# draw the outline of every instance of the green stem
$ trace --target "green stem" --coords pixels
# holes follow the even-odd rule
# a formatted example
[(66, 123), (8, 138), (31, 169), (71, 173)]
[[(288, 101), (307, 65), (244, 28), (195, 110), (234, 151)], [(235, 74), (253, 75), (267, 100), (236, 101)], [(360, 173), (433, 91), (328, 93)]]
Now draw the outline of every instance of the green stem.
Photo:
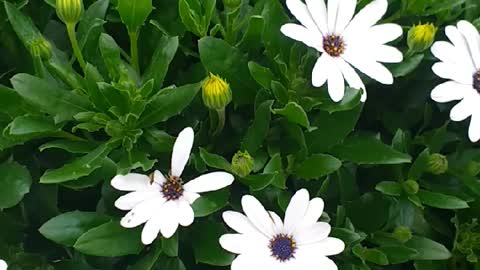
[(74, 54), (82, 69), (85, 73), (86, 64), (81, 51), (76, 37), (75, 28), (75, 24), (73, 23), (67, 23), (66, 25), (68, 34), (71, 44)]
[(225, 123), (225, 109), (220, 109), (222, 110), (216, 110), (217, 114), (217, 126), (213, 133), (214, 136), (218, 135), (223, 130)]
[(137, 31), (133, 32), (129, 32), (130, 43), (131, 51), (130, 55), (131, 59), (131, 64), (139, 76), (140, 74), (139, 62), (138, 51), (138, 36)]
[(226, 11), (226, 33), (225, 38), (228, 43), (232, 45), (233, 45), (234, 39), (233, 27), (232, 22), (232, 15), (231, 10), (227, 8)]
[(33, 62), (35, 71), (35, 75), (38, 77), (43, 78), (45, 77), (45, 74), (43, 65), (42, 60), (40, 56), (33, 56)]

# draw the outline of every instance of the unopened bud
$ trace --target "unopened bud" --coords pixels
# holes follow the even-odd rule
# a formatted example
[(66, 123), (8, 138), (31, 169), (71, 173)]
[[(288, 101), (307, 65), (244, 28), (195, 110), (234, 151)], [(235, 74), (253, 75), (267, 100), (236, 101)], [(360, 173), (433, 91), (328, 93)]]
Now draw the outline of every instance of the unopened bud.
[(232, 159), (232, 169), (234, 173), (241, 177), (243, 177), (247, 176), (252, 172), (254, 165), (254, 160), (247, 151), (241, 152), (243, 151), (238, 151), (234, 156)]
[(210, 73), (203, 83), (202, 88), (202, 95), (204, 103), (208, 108), (218, 110), (222, 110), (231, 102), (232, 98), (232, 93), (229, 84), (224, 80), (218, 76)]
[(419, 185), (416, 181), (412, 180), (408, 180), (404, 182), (403, 181), (402, 186), (404, 190), (407, 194), (412, 195), (417, 194), (419, 190)]
[(52, 56), (52, 47), (49, 41), (47, 40), (43, 37), (40, 37), (28, 43), (28, 48), (33, 57), (39, 57), (44, 60), (49, 60)]
[(448, 169), (448, 161), (446, 156), (436, 153), (431, 155), (430, 155), (427, 167), (427, 171), (433, 174), (438, 175), (445, 173)]
[(224, 6), (230, 9), (235, 9), (240, 6), (240, 5), (242, 1), (240, 0), (223, 0), (223, 2)]
[(408, 227), (400, 226), (398, 228), (397, 226), (392, 234), (392, 235), (394, 238), (403, 243), (404, 243), (411, 239), (412, 238), (412, 234)]
[(59, 18), (66, 24), (76, 24), (80, 19), (83, 12), (83, 0), (56, 0), (56, 11)]
[(426, 24), (422, 24), (416, 25), (411, 28), (408, 33), (407, 42), (410, 51), (415, 52), (422, 52), (426, 50), (431, 46), (434, 41), (437, 29), (431, 22)]

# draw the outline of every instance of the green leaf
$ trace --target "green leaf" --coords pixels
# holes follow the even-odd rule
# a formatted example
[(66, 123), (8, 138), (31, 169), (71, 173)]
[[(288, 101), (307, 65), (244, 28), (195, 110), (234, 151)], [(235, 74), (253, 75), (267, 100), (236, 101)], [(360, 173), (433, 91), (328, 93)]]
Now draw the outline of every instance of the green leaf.
[(168, 238), (162, 238), (161, 244), (163, 252), (168, 256), (173, 257), (177, 257), (178, 255), (178, 246), (179, 244), (178, 233), (175, 233), (173, 236), (167, 239)]
[(222, 248), (221, 247), (218, 241), (221, 235), (225, 234), (227, 232), (225, 228), (220, 222), (207, 221), (195, 223), (192, 227), (192, 244), (196, 263), (204, 263), (209, 265), (220, 266), (226, 266), (230, 265), (234, 258), (233, 254), (229, 253)]
[(126, 153), (118, 163), (118, 174), (124, 175), (135, 169), (140, 168), (145, 172), (150, 170), (154, 166), (157, 161), (156, 159), (150, 159), (150, 154), (139, 149), (134, 148), (128, 153)]
[(233, 98), (234, 103), (238, 106), (250, 104), (254, 101), (258, 87), (256, 83), (250, 75), (247, 59), (243, 54), (243, 53), (223, 40), (211, 37), (204, 37), (198, 42), (200, 57), (203, 64), (207, 70), (224, 78), (225, 78), (230, 85), (232, 90)]
[(30, 188), (32, 181), (29, 171), (23, 166), (14, 161), (6, 161), (0, 165), (0, 209), (10, 208), (16, 205), (23, 199), (24, 195), (30, 192)]
[(450, 258), (451, 254), (449, 250), (443, 245), (430, 239), (418, 236), (413, 236), (409, 241), (405, 243), (406, 246), (417, 251), (419, 253), (413, 258), (416, 260), (446, 260)]
[(378, 249), (386, 255), (390, 264), (397, 264), (404, 263), (408, 261), (413, 260), (418, 254), (418, 253), (415, 249), (409, 248), (402, 246), (383, 246), (379, 248)]
[(74, 247), (77, 250), (88, 255), (110, 257), (123, 256), (133, 254), (137, 254), (142, 250), (143, 246), (141, 242), (140, 229), (127, 229), (122, 227), (118, 221), (111, 221), (89, 230), (85, 233), (75, 242)]
[(226, 159), (219, 155), (208, 153), (204, 148), (200, 148), (200, 156), (205, 163), (207, 165), (213, 168), (224, 170), (230, 172), (231, 172), (231, 164)]
[(253, 123), (249, 128), (243, 140), (242, 148), (253, 154), (259, 149), (267, 135), (270, 126), (271, 114), (271, 107), (274, 102), (270, 100), (266, 101), (259, 105), (255, 113), (255, 117)]
[[(125, 66), (123, 62), (122, 62), (120, 54), (121, 54), (121, 49), (112, 37), (105, 33), (101, 33), (99, 40), (99, 48), (105, 64), (112, 80), (117, 81), (120, 77), (120, 69)], [(130, 1), (133, 2), (135, 1)]]
[[(174, 258), (163, 256), (164, 255), (160, 256), (152, 270), (187, 270), (185, 266), (181, 260), (177, 257)], [(142, 268), (141, 270), (146, 270)]]
[(112, 104), (103, 91), (101, 91), (97, 84), (100, 75), (96, 67), (88, 63), (87, 64), (85, 70), (85, 79), (87, 86), (88, 95), (90, 100), (95, 106), (98, 109), (106, 113), (113, 105)]
[(159, 89), (162, 87), (164, 79), (167, 73), (169, 66), (175, 55), (179, 45), (178, 37), (169, 37), (163, 36), (158, 42), (158, 46), (154, 53), (151, 60), (150, 65), (145, 72), (143, 79), (144, 82), (154, 78), (154, 88)]
[(33, 41), (42, 38), (41, 33), (32, 21), (30, 17), (26, 16), (20, 11), (14, 5), (7, 1), (4, 1), (5, 9), (12, 27), (19, 38), (23, 42), (24, 46), (28, 48), (28, 44)]
[(271, 111), (275, 114), (278, 114), (284, 116), (289, 121), (293, 123), (298, 124), (306, 128), (310, 128), (310, 123), (307, 115), (303, 108), (301, 106), (294, 102), (289, 102), (284, 108), (278, 109), (274, 109)]
[(153, 128), (149, 128), (144, 130), (144, 134), (147, 141), (149, 142), (155, 152), (156, 151), (162, 153), (168, 152), (169, 153), (172, 151), (173, 147), (176, 137), (170, 135), (164, 131), (158, 130)]
[(268, 173), (270, 174), (266, 174), (250, 175), (242, 178), (241, 177), (239, 181), (244, 184), (248, 186), (254, 191), (259, 191), (264, 189), (273, 183), (273, 181), (277, 179), (276, 178), (278, 174), (276, 173)]
[(48, 171), (40, 178), (40, 182), (48, 184), (59, 183), (77, 179), (83, 176), (87, 176), (102, 165), (106, 157), (110, 152), (112, 150), (112, 146), (107, 143), (105, 143), (94, 150), (88, 154), (82, 157), (75, 159), (73, 162), (69, 163), (58, 169)]
[(249, 18), (247, 29), (240, 42), (238, 47), (251, 52), (261, 49), (261, 43), (257, 41), (262, 39), (263, 32), (264, 30), (264, 26), (265, 22), (263, 17), (258, 15), (254, 15)]
[(353, 231), (343, 228), (332, 228), (330, 237), (331, 236), (332, 237), (338, 238), (345, 242), (346, 245), (348, 245), (356, 242), (360, 240), (362, 240), (362, 236), (359, 234)]
[(365, 248), (361, 247), (358, 243), (352, 250), (354, 254), (363, 260), (374, 263), (378, 265), (388, 265), (389, 262), (387, 256), (383, 252), (378, 249), (374, 248)]
[(344, 95), (343, 99), (341, 101), (337, 103), (331, 100), (331, 98), (329, 97), (320, 101), (322, 101), (322, 103), (319, 107), (319, 108), (328, 112), (331, 113), (351, 110), (359, 106), (361, 98), (362, 91), (352, 88), (347, 88)]
[(392, 73), (395, 78), (399, 77), (403, 77), (409, 74), (415, 70), (420, 64), (424, 58), (424, 54), (418, 54), (405, 59), (402, 63), (392, 65), (391, 70)]
[(127, 270), (150, 270), (154, 269), (155, 264), (158, 262), (160, 257), (162, 253), (162, 249), (160, 244), (159, 243), (161, 242), (155, 242), (153, 245), (152, 249), (145, 255), (140, 258), (135, 264), (128, 267)]
[(167, 88), (161, 91), (155, 96), (152, 99), (146, 108), (139, 121), (138, 126), (141, 127), (148, 127), (167, 120), (172, 117), (179, 114), (185, 108), (189, 105), (200, 89), (200, 83), (181, 86), (177, 88)]
[(274, 174), (276, 175), (272, 181), (272, 185), (281, 189), (286, 189), (286, 182), (287, 178), (284, 171), (283, 167), (282, 158), (279, 152), (278, 154), (273, 155), (270, 160), (265, 166), (263, 172), (265, 174)]
[(338, 170), (341, 166), (342, 162), (336, 158), (332, 156), (324, 154), (316, 154), (309, 157), (301, 163), (296, 166), (295, 170), (295, 174), (299, 177), (307, 180), (314, 179), (318, 179), (323, 176), (328, 175)]
[(468, 203), (463, 200), (459, 198), (453, 196), (447, 195), (441, 193), (437, 193), (424, 190), (420, 190), (417, 194), (423, 204), (428, 205), (432, 207), (444, 209), (460, 209), (469, 208)]
[(117, 9), (123, 22), (127, 27), (130, 32), (136, 32), (142, 26), (149, 16), (153, 9), (152, 0), (134, 0), (136, 1), (128, 0), (118, 0), (118, 5)]
[(20, 95), (14, 90), (8, 87), (4, 86), (0, 84), (0, 108), (2, 108), (0, 114), (5, 114), (10, 120), (18, 116), (22, 115), (28, 110), (28, 106)]
[(9, 125), (9, 131), (10, 135), (30, 135), (42, 133), (46, 133), (58, 131), (59, 129), (54, 123), (54, 121), (50, 117), (37, 115), (26, 115), (24, 116), (20, 116), (14, 119)]
[(216, 212), (224, 207), (228, 204), (228, 200), (230, 196), (230, 193), (228, 189), (224, 189), (212, 192), (203, 195), (198, 199), (196, 200), (192, 206), (196, 217), (204, 217)]
[(430, 152), (428, 148), (425, 149), (425, 150), (421, 152), (410, 168), (408, 175), (409, 179), (415, 180), (419, 180), (424, 172), (426, 171), (430, 157)]
[(370, 193), (365, 193), (356, 200), (348, 201), (345, 204), (346, 211), (348, 217), (356, 228), (365, 232), (375, 232), (384, 226), (388, 221), (391, 201), (387, 199), (384, 195), (376, 192), (368, 192)]
[(360, 164), (398, 164), (411, 162), (411, 157), (407, 154), (399, 152), (388, 145), (385, 144), (373, 136), (369, 135), (357, 134), (346, 139), (344, 143), (333, 148), (332, 151), (334, 155), (343, 160), (351, 161)]
[(56, 140), (44, 144), (39, 147), (39, 150), (42, 152), (48, 149), (61, 149), (71, 153), (88, 153), (92, 151), (96, 148), (96, 145), (90, 142), (84, 141), (80, 141), (60, 140)]
[(36, 106), (44, 112), (48, 113), (54, 116), (56, 124), (64, 121), (71, 120), (77, 113), (90, 111), (92, 110), (91, 105), (85, 97), (77, 95), (76, 93), (59, 88), (45, 80), (26, 74), (16, 74), (11, 80), (11, 82), (17, 92), (30, 103)]
[(376, 190), (383, 193), (384, 194), (392, 196), (399, 196), (403, 193), (403, 189), (401, 185), (399, 183), (391, 181), (384, 181), (379, 183), (375, 186), (375, 188)]
[(59, 244), (70, 247), (73, 246), (79, 237), (89, 230), (102, 224), (109, 221), (109, 217), (93, 212), (87, 212), (73, 211), (75, 212), (70, 212), (59, 215), (51, 219), (45, 223), (39, 228), (39, 232), (46, 238)]
[(271, 83), (275, 78), (274, 74), (272, 72), (269, 68), (264, 67), (252, 61), (248, 62), (248, 67), (251, 75), (256, 82), (261, 86), (266, 89), (270, 89)]

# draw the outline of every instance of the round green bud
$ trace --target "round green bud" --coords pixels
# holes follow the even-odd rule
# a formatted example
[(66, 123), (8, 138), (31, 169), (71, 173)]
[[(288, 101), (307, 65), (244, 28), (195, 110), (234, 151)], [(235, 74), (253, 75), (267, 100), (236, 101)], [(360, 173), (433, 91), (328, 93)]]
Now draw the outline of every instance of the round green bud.
[(254, 167), (254, 160), (247, 151), (241, 152), (243, 151), (238, 151), (234, 156), (232, 159), (232, 169), (234, 173), (241, 177), (244, 177), (249, 175), (252, 171)]
[(422, 52), (426, 50), (431, 46), (434, 41), (437, 29), (432, 23), (423, 24), (415, 25), (409, 30), (407, 38), (407, 43), (410, 51), (415, 52)]
[(466, 168), (466, 172), (471, 176), (477, 176), (480, 172), (480, 163), (475, 161), (470, 161), (467, 166)]
[(211, 109), (222, 110), (231, 102), (232, 98), (232, 93), (229, 84), (224, 80), (218, 76), (210, 73), (208, 77), (204, 81), (202, 87), (202, 95), (205, 106)]
[(446, 156), (436, 153), (431, 155), (430, 154), (429, 160), (427, 166), (427, 171), (433, 174), (438, 175), (445, 173), (448, 169), (448, 160)]
[(76, 24), (80, 19), (83, 12), (83, 0), (56, 0), (56, 11), (59, 18), (66, 24)]
[(412, 195), (417, 194), (419, 189), (419, 185), (416, 181), (412, 180), (408, 180), (404, 182), (403, 181), (402, 186), (404, 190), (407, 194)]
[(52, 47), (50, 42), (43, 37), (42, 36), (38, 38), (30, 42), (29, 42), (27, 46), (31, 54), (35, 57), (39, 57), (44, 60), (49, 60), (52, 56)]
[(243, 0), (223, 0), (223, 3), (225, 7), (231, 9), (235, 9), (241, 5), (242, 1)]
[(392, 237), (403, 243), (404, 243), (411, 239), (412, 238), (412, 234), (408, 227), (400, 226), (398, 227), (396, 227), (392, 234)]

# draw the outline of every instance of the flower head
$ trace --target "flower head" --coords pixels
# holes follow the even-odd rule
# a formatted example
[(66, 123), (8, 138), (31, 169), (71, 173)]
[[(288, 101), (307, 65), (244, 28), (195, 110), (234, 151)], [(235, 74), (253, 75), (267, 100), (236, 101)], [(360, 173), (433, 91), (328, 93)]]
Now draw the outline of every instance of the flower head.
[(435, 102), (443, 103), (455, 101), (460, 101), (452, 109), (450, 113), (450, 118), (454, 121), (462, 121), (471, 116), (470, 124), (468, 134), (471, 141), (474, 142), (480, 140), (480, 110), (478, 104), (480, 104), (480, 35), (476, 28), (470, 23), (466, 21), (461, 21), (455, 26), (447, 26), (444, 31), (450, 42), (442, 41), (435, 42), (432, 46), (431, 50), (434, 56), (441, 61), (436, 63), (432, 67), (433, 72), (438, 76), (449, 81), (436, 86), (431, 93), (431, 97)]
[(210, 73), (203, 83), (202, 88), (202, 95), (204, 103), (208, 108), (218, 110), (222, 110), (231, 102), (232, 98), (232, 93), (229, 84), (224, 80), (220, 77), (214, 74)]
[(171, 237), (176, 231), (179, 225), (188, 226), (194, 222), (194, 214), (191, 204), (200, 197), (199, 193), (207, 192), (221, 189), (231, 184), (235, 178), (230, 174), (225, 172), (216, 172), (204, 174), (184, 184), (181, 176), (189, 158), (194, 139), (194, 131), (190, 128), (185, 128), (178, 136), (173, 148), (170, 174), (166, 177), (157, 169), (151, 176), (133, 173), (125, 175), (117, 175), (111, 180), (111, 185), (118, 190), (131, 192), (117, 199), (115, 206), (122, 210), (131, 210), (121, 219), (121, 226), (128, 228), (133, 228), (145, 223), (142, 233), (142, 242), (147, 245), (152, 243), (156, 238), (159, 232), (166, 238)]
[(5, 261), (0, 259), (0, 270), (7, 270), (8, 266), (6, 262)]
[(57, 0), (56, 3), (56, 11), (59, 18), (66, 24), (75, 24), (79, 21), (81, 16), (83, 12), (83, 0)]
[(407, 41), (409, 48), (412, 52), (420, 52), (424, 51), (430, 47), (434, 41), (437, 29), (431, 22), (426, 24), (422, 24), (416, 25), (411, 28), (408, 33)]
[[(306, 0), (306, 4), (298, 0), (287, 0), (286, 3), (289, 10), (301, 24), (288, 23), (281, 27), (281, 32), (285, 35), (319, 51), (322, 55), (317, 61), (312, 72), (312, 84), (316, 87), (322, 87), (328, 80), (328, 91), (331, 98), (336, 102), (342, 100), (345, 90), (344, 79), (351, 88), (366, 90), (360, 77), (352, 66), (373, 79), (385, 84), (393, 84), (393, 77), (391, 73), (382, 63), (397, 63), (403, 61), (403, 55), (399, 50), (386, 44), (402, 35), (402, 29), (399, 25), (390, 23), (375, 25), (387, 11), (388, 4), (387, 0), (375, 0), (363, 8), (359, 13), (355, 15), (357, 0), (328, 0), (327, 6), (323, 0)], [(362, 101), (366, 101), (366, 92), (363, 90)]]
[(227, 250), (238, 255), (232, 264), (231, 269), (240, 270), (263, 269), (282, 269), (287, 270), (310, 269), (314, 266), (320, 266), (324, 270), (336, 270), (338, 266), (326, 256), (340, 254), (346, 246), (340, 239), (328, 237), (331, 228), (328, 223), (318, 221), (323, 211), (324, 203), (321, 198), (314, 198), (310, 200), (308, 190), (302, 189), (293, 196), (287, 208), (284, 221), (275, 213), (266, 211), (259, 201), (252, 196), (247, 195), (242, 198), (242, 208), (246, 215), (237, 212), (229, 211), (223, 213), (223, 218), (227, 225), (238, 233), (222, 235), (219, 241), (222, 247)]

